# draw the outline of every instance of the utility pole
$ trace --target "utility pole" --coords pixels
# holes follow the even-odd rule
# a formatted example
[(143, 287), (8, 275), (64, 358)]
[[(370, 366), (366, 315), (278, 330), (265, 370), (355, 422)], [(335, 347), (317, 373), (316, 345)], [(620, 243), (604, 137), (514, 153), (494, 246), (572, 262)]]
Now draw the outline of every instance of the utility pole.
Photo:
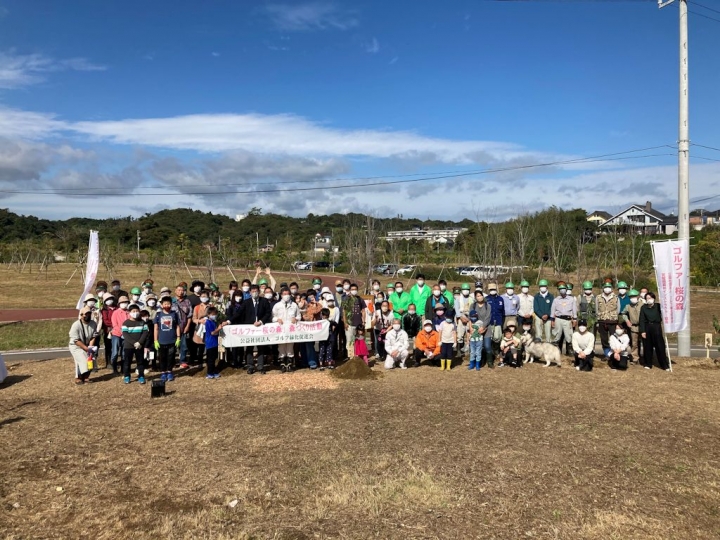
[(140, 257), (140, 239), (141, 239), (140, 235), (139, 230), (136, 231), (137, 235), (137, 248), (138, 260)]
[[(687, 0), (678, 0), (679, 4), (679, 122), (678, 149), (678, 240), (689, 242), (690, 231), (689, 216), (689, 149), (690, 145), (689, 132), (689, 76), (688, 53), (688, 11)], [(690, 357), (691, 347), (690, 293), (686, 297), (686, 312), (687, 324), (684, 330), (678, 331), (678, 356)], [(658, 0), (659, 9), (669, 5), (676, 0)]]

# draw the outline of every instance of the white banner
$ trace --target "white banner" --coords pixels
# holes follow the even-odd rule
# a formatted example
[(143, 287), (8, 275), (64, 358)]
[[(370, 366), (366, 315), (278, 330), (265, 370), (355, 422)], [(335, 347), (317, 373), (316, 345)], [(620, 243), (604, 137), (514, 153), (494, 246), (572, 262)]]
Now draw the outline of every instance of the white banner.
[[(84, 297), (90, 292), (95, 282), (97, 275), (99, 263), (99, 243), (98, 232), (90, 230), (89, 246), (87, 260), (87, 267), (85, 277), (85, 285), (84, 290), (76, 306), (79, 311), (83, 306)], [(102, 305), (102, 301), (100, 301), (100, 306)]]
[(229, 325), (223, 328), (223, 345), (227, 348), (286, 343), (323, 341), (328, 339), (330, 323), (326, 321), (318, 321), (314, 322), (299, 322), (295, 324), (287, 324), (271, 323), (259, 326), (249, 325)]
[(674, 333), (687, 328), (687, 303), (690, 292), (689, 271), (689, 241), (667, 241), (665, 242), (653, 242), (652, 245), (658, 291), (658, 300), (660, 304), (665, 332)]

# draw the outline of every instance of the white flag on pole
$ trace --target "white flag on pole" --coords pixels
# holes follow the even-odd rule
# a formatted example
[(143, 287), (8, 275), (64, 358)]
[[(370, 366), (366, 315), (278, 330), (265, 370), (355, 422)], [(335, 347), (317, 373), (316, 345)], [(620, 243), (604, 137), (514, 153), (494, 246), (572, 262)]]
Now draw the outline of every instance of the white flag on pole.
[(687, 300), (690, 294), (689, 281), (689, 244), (688, 240), (678, 241), (655, 242), (651, 243), (655, 264), (655, 270), (658, 289), (658, 293), (663, 319), (664, 328), (666, 333), (674, 333), (687, 328)]
[(84, 290), (77, 304), (77, 310), (81, 309), (83, 306), (85, 296), (89, 293), (96, 279), (99, 265), (99, 240), (97, 231), (90, 231), (89, 247), (87, 259), (87, 267), (85, 277), (85, 285)]

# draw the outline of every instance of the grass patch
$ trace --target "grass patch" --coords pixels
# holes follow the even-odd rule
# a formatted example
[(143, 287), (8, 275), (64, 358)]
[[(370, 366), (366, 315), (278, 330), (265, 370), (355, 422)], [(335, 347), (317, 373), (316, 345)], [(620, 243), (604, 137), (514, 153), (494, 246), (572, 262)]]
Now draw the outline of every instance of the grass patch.
[(0, 326), (0, 350), (4, 351), (15, 350), (28, 350), (44, 348), (63, 347), (69, 344), (69, 331), (74, 319), (60, 319), (59, 320), (33, 321), (8, 324)]

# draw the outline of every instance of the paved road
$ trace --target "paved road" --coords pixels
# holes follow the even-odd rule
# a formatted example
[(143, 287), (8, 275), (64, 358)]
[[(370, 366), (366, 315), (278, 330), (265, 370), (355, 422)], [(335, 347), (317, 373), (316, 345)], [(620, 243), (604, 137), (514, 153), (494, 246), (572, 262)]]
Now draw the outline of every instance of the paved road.
[(77, 317), (78, 311), (74, 309), (0, 309), (0, 322), (28, 321), (52, 319), (68, 319)]
[[(70, 354), (67, 348), (55, 348), (53, 349), (47, 349), (32, 351), (19, 351), (7, 352), (1, 353), (7, 364), (13, 361), (38, 361), (69, 357)], [(692, 348), (691, 356), (695, 358), (704, 358), (706, 355), (706, 350), (703, 348)], [(675, 355), (677, 349), (670, 348), (671, 355)], [(711, 357), (715, 357), (718, 351), (711, 351)]]

